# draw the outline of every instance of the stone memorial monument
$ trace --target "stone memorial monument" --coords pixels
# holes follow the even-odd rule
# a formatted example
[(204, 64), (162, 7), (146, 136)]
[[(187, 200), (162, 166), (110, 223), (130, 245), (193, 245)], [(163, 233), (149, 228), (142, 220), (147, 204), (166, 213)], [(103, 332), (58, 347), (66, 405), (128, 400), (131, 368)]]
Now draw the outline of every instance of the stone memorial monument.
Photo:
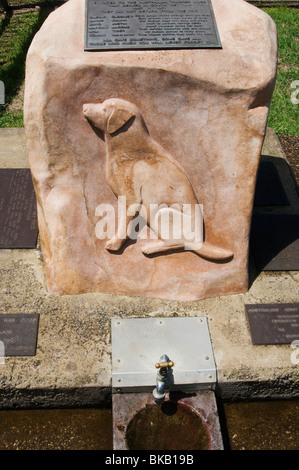
[[(245, 292), (248, 287), (248, 260), (250, 227), (256, 178), (276, 72), (277, 50), (275, 25), (267, 14), (242, 0), (161, 0), (153, 2), (101, 0), (96, 1), (70, 0), (49, 16), (35, 37), (28, 52), (26, 70), (24, 115), (28, 154), (37, 198), (39, 229), (48, 289), (57, 295), (99, 292), (183, 300), (194, 300), (219, 295)], [(193, 10), (198, 5), (212, 5), (210, 15), (196, 15)], [(164, 16), (160, 22), (158, 13), (149, 9), (158, 3)], [(174, 22), (184, 18), (185, 26)], [(101, 6), (101, 15), (92, 9)]]

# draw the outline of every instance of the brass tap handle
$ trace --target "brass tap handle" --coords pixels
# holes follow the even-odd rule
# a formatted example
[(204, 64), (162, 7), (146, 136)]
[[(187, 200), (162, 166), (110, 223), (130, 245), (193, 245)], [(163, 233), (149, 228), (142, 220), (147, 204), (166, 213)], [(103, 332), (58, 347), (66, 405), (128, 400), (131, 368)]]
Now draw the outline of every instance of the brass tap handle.
[(162, 368), (173, 367), (174, 366), (174, 362), (172, 361), (168, 361), (170, 362), (166, 362), (156, 363), (155, 366), (158, 370), (158, 368)]

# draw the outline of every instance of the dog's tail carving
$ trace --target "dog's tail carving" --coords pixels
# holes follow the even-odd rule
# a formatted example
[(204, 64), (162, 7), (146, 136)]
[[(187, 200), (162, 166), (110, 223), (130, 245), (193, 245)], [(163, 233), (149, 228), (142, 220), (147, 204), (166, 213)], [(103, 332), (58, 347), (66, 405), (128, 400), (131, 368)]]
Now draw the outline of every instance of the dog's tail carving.
[(204, 242), (201, 247), (200, 249), (194, 250), (194, 252), (204, 259), (215, 261), (227, 261), (233, 258), (234, 255), (232, 251), (222, 248), (220, 248), (208, 242)]

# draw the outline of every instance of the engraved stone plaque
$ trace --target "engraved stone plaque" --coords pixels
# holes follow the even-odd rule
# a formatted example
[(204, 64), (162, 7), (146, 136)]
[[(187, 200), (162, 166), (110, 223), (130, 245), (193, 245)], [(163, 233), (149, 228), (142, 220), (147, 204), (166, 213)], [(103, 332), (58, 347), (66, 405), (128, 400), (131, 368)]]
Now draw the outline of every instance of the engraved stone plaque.
[(38, 231), (37, 222), (36, 199), (32, 181), (31, 174), (29, 169), (0, 169), (0, 248), (35, 248), (36, 244)]
[(210, 0), (86, 0), (85, 46), (85, 50), (123, 50), (146, 49), (170, 49), (193, 48), (222, 48), (212, 7)]
[(34, 356), (36, 352), (37, 337), (39, 318), (39, 314), (23, 314), (20, 313), (16, 314), (0, 314), (0, 340), (4, 345), (4, 356)]
[(250, 329), (251, 336), (253, 345), (290, 344), (295, 340), (299, 340), (299, 303), (288, 303), (286, 304), (259, 304), (245, 305), (246, 313)]

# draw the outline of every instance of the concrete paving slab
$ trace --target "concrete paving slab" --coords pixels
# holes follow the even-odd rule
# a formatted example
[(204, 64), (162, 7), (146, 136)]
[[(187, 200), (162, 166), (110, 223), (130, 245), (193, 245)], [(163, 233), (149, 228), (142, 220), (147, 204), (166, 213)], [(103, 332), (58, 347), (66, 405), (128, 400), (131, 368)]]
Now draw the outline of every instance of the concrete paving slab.
[[(47, 292), (41, 251), (38, 245), (34, 250), (0, 250), (0, 314), (11, 313), (38, 313), (40, 317), (36, 355), (29, 357), (6, 357), (4, 365), (0, 363), (0, 408), (23, 407), (87, 406), (109, 404), (111, 397), (111, 341), (110, 322), (112, 318), (130, 318), (188, 316), (206, 316), (208, 320), (218, 374), (217, 394), (226, 399), (267, 397), (276, 398), (299, 397), (299, 368), (291, 345), (253, 346), (245, 312), (245, 304), (288, 303), (299, 302), (299, 273), (294, 271), (258, 273), (252, 263), (250, 264), (251, 284), (248, 292), (240, 295), (223, 296), (194, 302), (183, 302), (102, 294), (97, 293), (57, 297)], [(0, 129), (1, 166), (8, 167), (12, 162), (25, 164), (22, 130), (7, 132)], [(273, 158), (284, 159), (277, 137), (270, 144), (268, 131), (263, 153)], [(5, 141), (10, 151), (3, 151)], [(14, 157), (13, 144), (18, 151)]]
[(0, 128), (0, 168), (28, 168), (29, 164), (26, 152), (26, 148), (25, 133), (23, 128)]

